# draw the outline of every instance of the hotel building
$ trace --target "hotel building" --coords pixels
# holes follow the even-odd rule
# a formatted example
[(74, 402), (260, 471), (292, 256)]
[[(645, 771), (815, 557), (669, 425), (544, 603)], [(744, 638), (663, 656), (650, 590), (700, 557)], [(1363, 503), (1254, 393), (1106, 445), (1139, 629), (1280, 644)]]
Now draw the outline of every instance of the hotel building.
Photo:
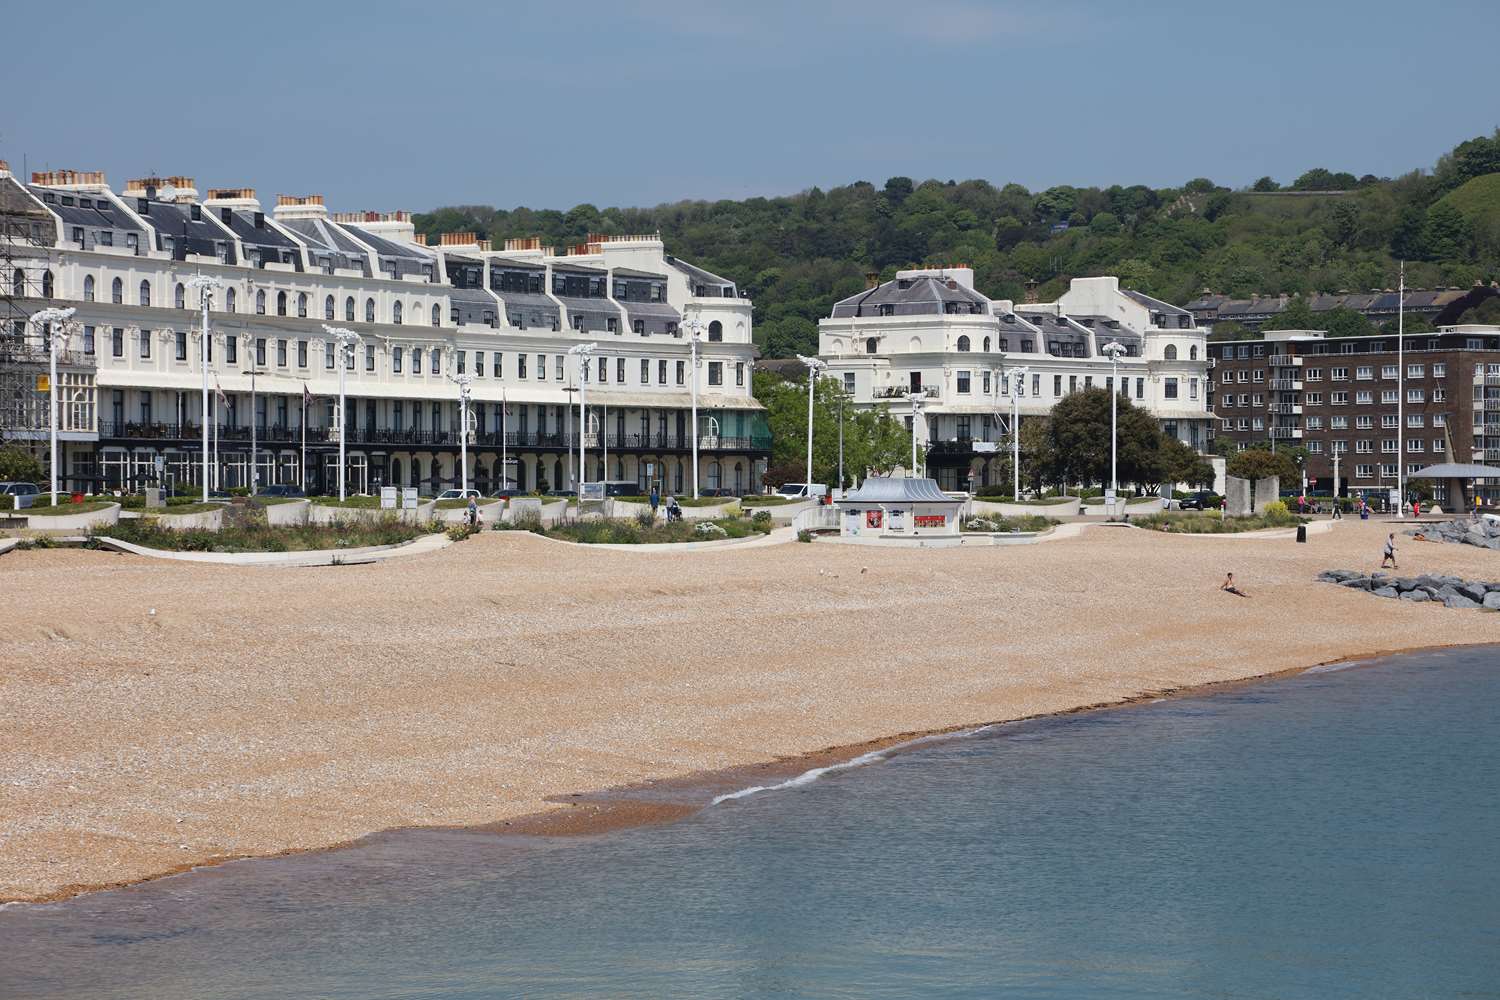
[[(1500, 463), (1500, 327), (1461, 325), (1406, 336), (1399, 360), (1395, 335), (1327, 339), (1322, 331), (1275, 331), (1253, 340), (1210, 344), (1213, 404), (1219, 423), (1218, 435), (1242, 447), (1269, 440), (1306, 448), (1309, 487), (1321, 493), (1332, 492), (1336, 468), (1340, 495), (1382, 493), (1397, 488), (1402, 463), (1407, 475), (1436, 463)], [(1478, 491), (1488, 505), (1500, 501), (1500, 488), (1482, 485)], [(1447, 482), (1430, 482), (1439, 504), (1447, 500)]]
[[(972, 269), (955, 267), (901, 270), (895, 278), (838, 302), (820, 325), (820, 357), (859, 407), (888, 406), (926, 445), (927, 472), (945, 489), (955, 490), (1000, 483), (1000, 468), (1007, 458), (995, 451), (1016, 405), (1022, 420), (1044, 416), (1065, 395), (1093, 385), (1113, 390), (1117, 368), (1121, 395), (1154, 415), (1165, 432), (1202, 451), (1209, 449), (1213, 432), (1207, 385), (1206, 333), (1186, 310), (1118, 286), (1114, 277), (1077, 278), (1055, 303), (1029, 304), (990, 299), (974, 289)], [(1116, 366), (1103, 348), (1113, 342), (1123, 347)]]
[[(337, 482), (339, 353), (324, 324), (348, 328), (360, 337), (344, 363), (346, 467), (350, 491), (367, 493), (386, 483), (444, 489), (460, 481), (459, 376), (470, 376), (469, 480), (480, 489), (576, 489), (579, 379), (586, 380), (588, 480), (623, 480), (679, 492), (692, 488), (692, 434), (698, 434), (700, 487), (746, 492), (758, 489), (770, 449), (763, 408), (751, 396), (751, 305), (732, 282), (668, 255), (659, 236), (600, 235), (559, 251), (533, 239), (508, 240), (499, 249), (471, 234), (444, 234), (436, 247), (417, 235), (408, 213), (329, 213), (320, 196), (281, 196), (267, 213), (249, 188), (209, 190), (201, 202), (191, 178), (142, 178), (116, 194), (99, 173), (34, 173), (28, 185), (0, 169), (0, 222), (4, 225), (3, 392), (0, 433), (47, 450), (46, 396), (33, 390), (52, 336), (67, 338), (59, 346), (63, 475), (76, 487), (130, 488), (158, 481), (157, 468), (177, 483), (201, 483), (201, 303), (189, 280), (200, 274), (218, 278), (207, 321), (211, 427), (218, 443), (213, 486), (249, 486), (253, 422), (259, 484), (288, 483), (323, 492)], [(44, 327), (26, 318), (47, 306), (77, 309), (65, 328)], [(598, 346), (586, 363), (568, 349), (589, 342)], [(690, 428), (691, 397), (696, 381), (698, 425)]]

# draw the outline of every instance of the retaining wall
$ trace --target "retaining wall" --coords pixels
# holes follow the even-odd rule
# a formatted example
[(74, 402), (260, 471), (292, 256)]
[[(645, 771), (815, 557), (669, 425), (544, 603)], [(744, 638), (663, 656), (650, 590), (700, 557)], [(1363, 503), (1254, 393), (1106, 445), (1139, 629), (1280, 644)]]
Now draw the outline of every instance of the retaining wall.
[(26, 519), (28, 528), (36, 530), (54, 530), (83, 531), (116, 525), (121, 509), (119, 503), (112, 503), (103, 508), (83, 513), (51, 516), (43, 515), (28, 515)]

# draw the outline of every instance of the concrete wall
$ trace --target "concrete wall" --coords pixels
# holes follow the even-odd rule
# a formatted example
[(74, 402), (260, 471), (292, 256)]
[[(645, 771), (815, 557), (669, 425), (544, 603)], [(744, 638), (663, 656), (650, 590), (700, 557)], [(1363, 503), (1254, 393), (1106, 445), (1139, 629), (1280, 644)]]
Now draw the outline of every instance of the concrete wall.
[(268, 525), (283, 527), (300, 525), (308, 522), (309, 515), (310, 501), (306, 499), (298, 499), (283, 503), (265, 506)]
[(1051, 517), (1062, 517), (1077, 516), (1080, 512), (1081, 501), (1076, 498), (1068, 498), (1065, 502), (1051, 505), (1037, 505), (994, 502), (978, 499), (971, 501), (971, 511), (975, 516), (996, 515), (1011, 517), (1018, 517), (1036, 514)]
[(387, 517), (395, 516), (406, 522), (422, 524), (432, 519), (433, 515), (434, 501), (427, 500), (413, 510), (390, 510), (379, 508), (352, 508), (312, 505), (309, 509), (309, 523), (322, 524), (332, 523), (338, 520), (350, 520), (379, 521)]
[(1266, 504), (1279, 498), (1279, 477), (1264, 478), (1255, 481), (1254, 496), (1251, 495), (1251, 484), (1248, 480), (1226, 475), (1224, 496), (1227, 516), (1246, 516), (1262, 512)]
[(58, 530), (79, 531), (111, 526), (119, 522), (120, 504), (112, 503), (102, 509), (84, 513), (53, 516), (27, 516), (27, 526), (32, 529), (41, 530)]
[(175, 530), (204, 529), (217, 531), (222, 527), (223, 507), (213, 510), (187, 514), (171, 514), (169, 507), (157, 517), (159, 526)]

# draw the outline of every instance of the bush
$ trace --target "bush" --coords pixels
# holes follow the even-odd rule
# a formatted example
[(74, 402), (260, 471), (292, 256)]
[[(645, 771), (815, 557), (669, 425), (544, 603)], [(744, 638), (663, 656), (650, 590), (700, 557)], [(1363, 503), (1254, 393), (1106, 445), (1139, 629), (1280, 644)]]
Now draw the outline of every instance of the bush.
[(1279, 499), (1265, 504), (1262, 512), (1263, 516), (1270, 518), (1282, 518), (1286, 516), (1290, 513), (1289, 508), (1286, 502)]
[(648, 510), (637, 513), (634, 518), (636, 524), (643, 529), (648, 529), (654, 526), (656, 522), (656, 515)]
[(1236, 533), (1271, 528), (1286, 528), (1305, 523), (1305, 519), (1283, 511), (1279, 516), (1267, 512), (1247, 517), (1222, 517), (1216, 513), (1201, 513), (1195, 512), (1150, 514), (1131, 521), (1140, 527), (1167, 533), (1212, 534)]
[(814, 537), (813, 532), (807, 529), (800, 529), (797, 534), (797, 541), (803, 543), (811, 543)]
[(545, 534), (546, 532), (539, 515), (529, 514), (518, 518), (509, 520), (497, 519), (493, 525), (493, 530), (500, 531), (528, 531), (539, 534)]
[(772, 513), (768, 510), (756, 510), (751, 517), (751, 521), (752, 525), (763, 532), (770, 532), (772, 523)]
[(724, 538), (728, 536), (727, 530), (722, 526), (711, 521), (698, 523), (695, 528), (695, 533), (701, 536), (712, 539), (719, 538)]
[(454, 542), (460, 542), (466, 540), (479, 529), (466, 523), (462, 523), (455, 525), (448, 525), (446, 533), (448, 538)]

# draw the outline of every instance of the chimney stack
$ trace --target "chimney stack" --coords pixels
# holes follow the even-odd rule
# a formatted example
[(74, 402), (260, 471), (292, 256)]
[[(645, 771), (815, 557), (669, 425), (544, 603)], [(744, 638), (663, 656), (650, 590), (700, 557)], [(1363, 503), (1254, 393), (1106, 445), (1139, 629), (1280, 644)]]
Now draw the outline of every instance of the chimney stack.
[(323, 196), (319, 194), (300, 196), (278, 194), (273, 216), (276, 220), (307, 219), (325, 219), (328, 215)]
[[(55, 171), (33, 171), (31, 177), (31, 183), (39, 186), (98, 193), (106, 187), (105, 174), (101, 171), (53, 170)], [(4, 162), (0, 160), (0, 171), (9, 172)]]

